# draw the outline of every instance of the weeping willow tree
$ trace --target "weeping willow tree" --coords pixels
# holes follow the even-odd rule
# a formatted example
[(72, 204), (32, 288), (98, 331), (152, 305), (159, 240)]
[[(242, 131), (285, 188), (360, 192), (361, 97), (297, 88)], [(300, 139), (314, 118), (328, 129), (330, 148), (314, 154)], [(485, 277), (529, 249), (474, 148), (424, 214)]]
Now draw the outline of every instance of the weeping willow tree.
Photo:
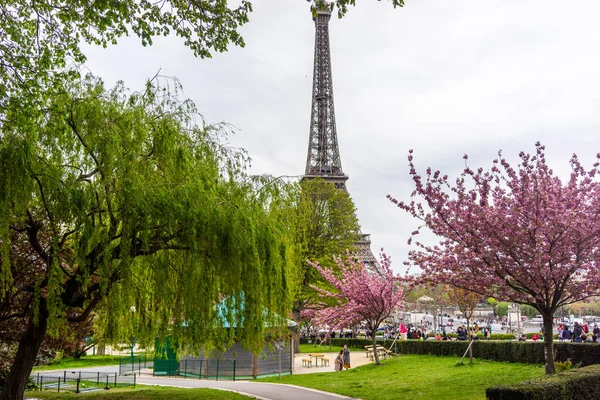
[[(18, 321), (24, 325), (16, 356), (7, 378), (0, 399), (20, 399), (44, 335), (59, 335), (69, 323), (87, 319), (93, 311), (99, 313), (102, 336), (115, 342), (135, 336), (136, 342), (149, 343), (157, 336), (169, 335), (186, 349), (221, 348), (235, 339), (256, 352), (263, 347), (265, 330), (277, 326), (279, 316), (286, 316), (291, 308), (295, 272), (292, 236), (282, 216), (278, 194), (245, 175), (246, 153), (223, 146), (227, 126), (205, 126), (191, 101), (178, 101), (174, 88), (151, 81), (142, 92), (130, 94), (121, 84), (108, 91), (99, 80), (89, 77), (74, 83), (62, 83), (40, 113), (20, 109), (17, 101), (11, 103), (0, 131), (0, 306), (0, 322)], [(13, 277), (24, 267), (17, 261), (25, 259), (36, 269), (28, 275), (28, 285), (13, 285)], [(16, 257), (14, 251), (20, 251), (27, 257)], [(129, 309), (135, 305), (134, 322)], [(215, 306), (224, 301), (227, 307)]]

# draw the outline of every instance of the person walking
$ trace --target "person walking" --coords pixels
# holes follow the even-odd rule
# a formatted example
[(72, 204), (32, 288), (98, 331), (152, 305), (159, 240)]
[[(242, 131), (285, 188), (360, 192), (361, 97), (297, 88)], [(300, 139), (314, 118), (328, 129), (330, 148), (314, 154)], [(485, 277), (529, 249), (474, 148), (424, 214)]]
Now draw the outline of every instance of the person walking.
[(344, 345), (342, 352), (343, 352), (343, 365), (346, 370), (350, 368), (350, 353), (348, 348), (347, 345)]
[(401, 338), (402, 340), (406, 340), (407, 338), (408, 329), (406, 327), (403, 323), (400, 323), (400, 325), (398, 329), (399, 334), (400, 332)]
[(334, 367), (335, 371), (342, 371), (343, 367), (343, 350), (340, 350), (340, 351), (336, 358), (334, 363)]

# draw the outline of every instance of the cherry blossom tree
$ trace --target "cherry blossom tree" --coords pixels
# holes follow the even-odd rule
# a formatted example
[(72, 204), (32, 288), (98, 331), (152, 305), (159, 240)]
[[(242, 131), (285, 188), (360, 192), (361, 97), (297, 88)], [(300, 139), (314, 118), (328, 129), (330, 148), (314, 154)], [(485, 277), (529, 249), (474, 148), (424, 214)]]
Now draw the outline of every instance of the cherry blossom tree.
[[(392, 202), (419, 220), (442, 240), (436, 245), (416, 244), (417, 248), (409, 253), (409, 263), (422, 269), (424, 279), (438, 283), (442, 282), (488, 296), (532, 306), (543, 316), (546, 368), (546, 374), (555, 374), (552, 339), (554, 314), (560, 307), (598, 294), (600, 286), (600, 184), (598, 180), (598, 161), (589, 170), (585, 170), (575, 154), (570, 159), (571, 172), (569, 179), (563, 182), (546, 163), (544, 148), (538, 141), (535, 154), (520, 153), (520, 162), (515, 170), (499, 153), (490, 170), (465, 168), (461, 176), (453, 183), (439, 171), (426, 170), (424, 177), (418, 174), (413, 163), (412, 149), (408, 156), (410, 171), (415, 187), (409, 203), (387, 196)], [(409, 243), (419, 231), (415, 230)]]
[[(328, 325), (330, 330), (341, 329), (361, 323), (365, 323), (368, 330), (370, 330), (374, 349), (376, 345), (376, 331), (380, 324), (392, 314), (399, 307), (404, 298), (404, 294), (401, 277), (395, 275), (391, 268), (391, 258), (384, 254), (380, 254), (381, 273), (371, 273), (362, 262), (357, 262), (351, 254), (347, 253), (346, 262), (340, 257), (334, 257), (340, 272), (336, 274), (332, 270), (323, 268), (318, 264), (309, 261), (309, 264), (316, 268), (330, 285), (332, 290), (314, 287), (322, 295), (338, 304), (318, 311), (315, 320), (322, 325)], [(374, 351), (376, 365), (381, 365), (377, 352)]]

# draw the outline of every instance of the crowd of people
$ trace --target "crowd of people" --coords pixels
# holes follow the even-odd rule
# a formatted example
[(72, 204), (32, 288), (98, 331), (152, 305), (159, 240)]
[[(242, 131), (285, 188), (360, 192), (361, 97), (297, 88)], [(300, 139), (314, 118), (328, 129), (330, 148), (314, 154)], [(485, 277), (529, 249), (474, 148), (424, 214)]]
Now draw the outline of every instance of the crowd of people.
[(586, 323), (582, 324), (575, 322), (572, 331), (569, 325), (565, 324), (559, 324), (558, 329), (558, 340), (561, 341), (584, 342), (595, 342), (600, 343), (600, 327), (595, 323), (590, 333), (590, 327)]

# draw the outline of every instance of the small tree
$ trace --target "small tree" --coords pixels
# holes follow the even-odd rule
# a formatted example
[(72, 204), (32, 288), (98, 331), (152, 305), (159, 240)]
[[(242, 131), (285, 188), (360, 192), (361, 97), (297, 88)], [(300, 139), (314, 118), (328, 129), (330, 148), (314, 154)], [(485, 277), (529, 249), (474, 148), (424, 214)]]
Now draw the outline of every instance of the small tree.
[[(447, 291), (450, 303), (456, 305), (467, 321), (467, 333), (470, 343), (473, 339), (470, 330), (470, 321), (473, 316), (475, 310), (482, 298), (473, 292), (456, 287), (447, 288)], [(472, 346), (469, 346), (469, 351), (470, 363), (473, 359), (472, 350)]]
[(498, 317), (504, 317), (508, 316), (508, 314), (510, 303), (508, 302), (498, 302), (496, 306), (496, 313)]
[(428, 169), (424, 178), (417, 174), (411, 150), (409, 156), (410, 173), (414, 182), (413, 200), (407, 203), (388, 197), (401, 208), (422, 221), (426, 227), (442, 239), (436, 247), (417, 243), (419, 250), (411, 251), (409, 257), (411, 262), (421, 268), (426, 276), (435, 283), (443, 282), (487, 296), (491, 296), (534, 307), (543, 316), (546, 366), (546, 374), (555, 374), (552, 338), (554, 313), (562, 306), (586, 299), (598, 293), (600, 288), (600, 190), (598, 162), (588, 171), (584, 169), (575, 154), (570, 161), (572, 170), (569, 180), (564, 183), (547, 165), (543, 146), (537, 142), (535, 155), (520, 153), (521, 162), (515, 170), (499, 153), (490, 170), (465, 168), (460, 178), (453, 185), (446, 174)]
[[(321, 288), (314, 288), (322, 295), (335, 301), (337, 305), (318, 311), (317, 320), (323, 325), (328, 324), (331, 330), (343, 328), (364, 322), (371, 333), (372, 341), (375, 351), (376, 345), (376, 330), (383, 321), (390, 316), (395, 309), (399, 308), (404, 296), (403, 289), (401, 285), (402, 279), (394, 274), (391, 268), (391, 259), (385, 254), (380, 255), (381, 274), (369, 272), (363, 262), (356, 262), (348, 252), (345, 263), (340, 257), (334, 257), (339, 269), (339, 275), (334, 274), (331, 270), (323, 268), (318, 264), (309, 261), (309, 264), (316, 268), (334, 290), (328, 290)], [(378, 354), (374, 351), (376, 365), (380, 365)]]

